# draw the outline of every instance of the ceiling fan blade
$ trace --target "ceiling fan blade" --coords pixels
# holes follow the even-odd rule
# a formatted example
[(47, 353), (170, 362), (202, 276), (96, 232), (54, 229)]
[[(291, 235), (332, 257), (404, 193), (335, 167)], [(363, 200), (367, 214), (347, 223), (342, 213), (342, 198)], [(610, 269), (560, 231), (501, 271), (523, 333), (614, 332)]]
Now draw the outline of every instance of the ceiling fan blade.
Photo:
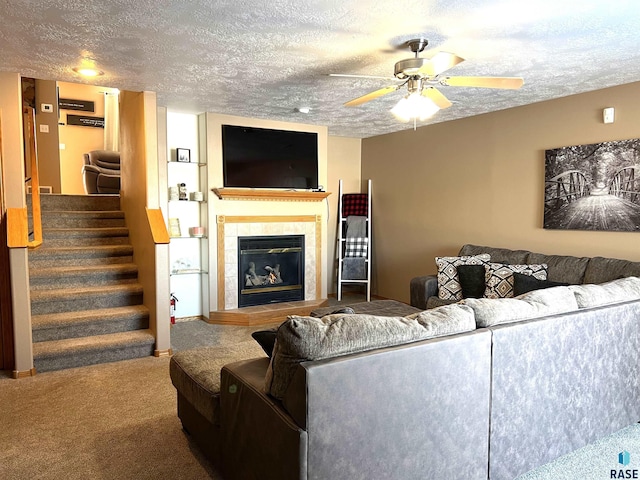
[(440, 92), (434, 87), (428, 87), (423, 90), (422, 95), (428, 98), (436, 104), (440, 109), (444, 109), (452, 106), (452, 103)]
[(524, 80), (519, 77), (467, 77), (462, 76), (458, 77), (447, 77), (441, 81), (441, 84), (449, 86), (475, 87), (504, 89), (519, 89), (524, 84)]
[(396, 78), (395, 77), (385, 76), (365, 75), (351, 74), (328, 74), (328, 76), (338, 77), (355, 78), (366, 78), (379, 79), (392, 80), (396, 80)]
[(429, 60), (425, 62), (418, 72), (431, 76), (435, 76), (451, 68), (464, 61), (464, 59), (454, 54), (446, 52), (439, 52)]
[(344, 104), (346, 106), (356, 106), (377, 98), (397, 90), (401, 87), (398, 85), (394, 85), (392, 86), (388, 86), (378, 90), (369, 93), (365, 95), (349, 101)]

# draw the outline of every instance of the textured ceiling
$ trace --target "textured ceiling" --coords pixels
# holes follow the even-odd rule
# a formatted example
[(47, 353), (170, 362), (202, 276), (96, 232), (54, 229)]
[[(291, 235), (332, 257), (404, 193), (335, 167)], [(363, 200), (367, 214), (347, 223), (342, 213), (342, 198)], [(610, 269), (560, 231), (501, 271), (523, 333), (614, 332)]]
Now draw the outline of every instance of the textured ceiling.
[[(358, 107), (344, 107), (342, 103), (395, 82), (385, 80), (330, 77), (328, 73), (341, 73), (392, 76), (394, 63), (413, 54), (396, 47), (409, 39), (422, 36), (430, 41), (422, 56), (430, 57), (439, 51), (453, 52), (467, 60), (447, 72), (452, 75), (522, 76), (526, 84), (519, 90), (496, 90), (442, 86), (441, 90), (454, 104), (420, 125), (450, 120), (640, 80), (640, 3), (636, 0), (543, 0), (526, 2), (522, 0), (391, 0), (264, 0), (186, 0), (3, 0), (0, 4), (0, 69), (36, 78), (91, 83), (123, 89), (156, 91), (159, 104), (178, 111), (197, 113), (204, 111), (328, 126), (330, 135), (366, 137), (413, 128), (412, 124), (400, 123), (388, 112), (403, 94), (397, 91)], [(70, 68), (79, 65), (83, 57), (93, 58), (105, 75), (89, 82), (78, 78)], [(299, 107), (310, 107), (308, 115), (296, 111)]]

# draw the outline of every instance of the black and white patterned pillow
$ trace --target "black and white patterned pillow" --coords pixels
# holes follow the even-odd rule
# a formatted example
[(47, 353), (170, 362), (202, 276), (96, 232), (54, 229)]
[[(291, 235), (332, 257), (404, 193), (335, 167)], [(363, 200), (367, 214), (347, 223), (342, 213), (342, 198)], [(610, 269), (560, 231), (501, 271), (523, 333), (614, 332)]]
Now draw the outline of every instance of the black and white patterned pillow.
[(513, 273), (519, 273), (532, 276), (539, 280), (547, 280), (547, 264), (527, 264), (515, 265), (495, 263), (488, 263), (485, 267), (486, 272), (485, 279), (486, 287), (484, 297), (489, 298), (509, 298), (514, 297), (514, 277)]
[(455, 257), (436, 257), (436, 263), (438, 270), (437, 276), (438, 282), (438, 298), (445, 300), (454, 300), (458, 301), (463, 299), (462, 290), (458, 277), (457, 266), (462, 265), (487, 265), (490, 261), (490, 254), (480, 254), (476, 255)]

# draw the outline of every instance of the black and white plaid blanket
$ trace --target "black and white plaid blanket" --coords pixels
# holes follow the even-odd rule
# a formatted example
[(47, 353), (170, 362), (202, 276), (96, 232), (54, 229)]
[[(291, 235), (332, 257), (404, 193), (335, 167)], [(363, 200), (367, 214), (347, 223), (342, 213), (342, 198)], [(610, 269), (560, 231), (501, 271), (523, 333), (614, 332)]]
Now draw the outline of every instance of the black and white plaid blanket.
[(368, 238), (364, 237), (355, 237), (353, 238), (346, 238), (345, 253), (345, 257), (367, 257), (368, 242)]

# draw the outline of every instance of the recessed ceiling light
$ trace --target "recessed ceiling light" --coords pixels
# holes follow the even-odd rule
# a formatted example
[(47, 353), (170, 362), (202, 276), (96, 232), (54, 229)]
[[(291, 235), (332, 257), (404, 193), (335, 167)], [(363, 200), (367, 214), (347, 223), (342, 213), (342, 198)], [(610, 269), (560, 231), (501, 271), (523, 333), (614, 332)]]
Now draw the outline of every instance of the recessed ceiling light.
[(72, 68), (72, 70), (77, 73), (83, 76), (91, 77), (100, 76), (104, 74), (105, 73), (101, 71), (93, 68), (87, 67), (76, 67)]
[(310, 112), (310, 108), (308, 107), (298, 107), (300, 108), (296, 108), (296, 111), (300, 113), (307, 114)]

